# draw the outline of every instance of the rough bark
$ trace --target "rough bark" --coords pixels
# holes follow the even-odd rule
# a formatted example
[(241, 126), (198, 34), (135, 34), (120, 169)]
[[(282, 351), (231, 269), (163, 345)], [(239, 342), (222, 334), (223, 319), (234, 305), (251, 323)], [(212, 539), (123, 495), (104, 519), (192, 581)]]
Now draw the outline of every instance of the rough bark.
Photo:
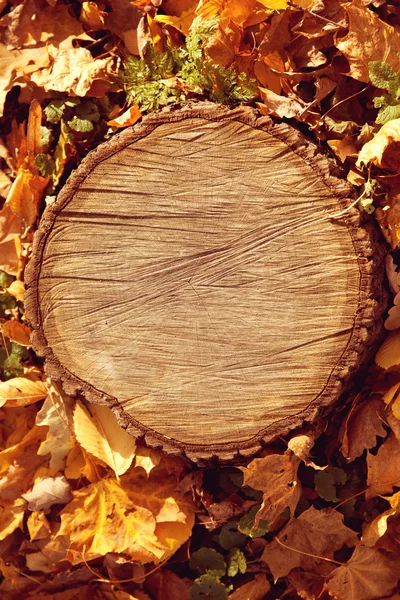
[(88, 155), (64, 187), (56, 202), (46, 210), (36, 237), (28, 276), (27, 313), (34, 330), (34, 348), (45, 357), (48, 375), (61, 380), (67, 393), (82, 393), (88, 401), (109, 404), (127, 430), (170, 452), (185, 452), (193, 458), (255, 453), (262, 443), (316, 418), (322, 409), (335, 403), (360, 365), (366, 362), (380, 331), (384, 297), (382, 287), (381, 248), (354, 208), (337, 218), (331, 217), (351, 204), (349, 186), (331, 174), (328, 160), (293, 128), (272, 122), (246, 106), (234, 110), (203, 103), (166, 110), (146, 117), (141, 124), (119, 134)]

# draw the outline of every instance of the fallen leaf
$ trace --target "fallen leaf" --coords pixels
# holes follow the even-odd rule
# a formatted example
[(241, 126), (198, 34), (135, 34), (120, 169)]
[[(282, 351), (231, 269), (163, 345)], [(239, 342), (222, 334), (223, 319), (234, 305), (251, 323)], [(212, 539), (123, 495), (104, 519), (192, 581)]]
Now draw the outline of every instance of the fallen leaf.
[(37, 85), (44, 88), (46, 92), (51, 90), (62, 92), (67, 92), (71, 95), (82, 96), (88, 95), (95, 81), (99, 79), (106, 82), (109, 86), (111, 81), (110, 77), (115, 73), (115, 60), (111, 57), (101, 59), (93, 57), (88, 49), (80, 47), (60, 50), (49, 44), (48, 50), (50, 60), (50, 66), (39, 70), (32, 74), (31, 79)]
[(349, 21), (349, 33), (337, 41), (336, 46), (344, 55), (348, 61), (350, 66), (349, 76), (360, 81), (369, 82), (369, 71), (368, 62), (373, 61), (385, 61), (395, 70), (400, 69), (400, 59), (398, 55), (400, 51), (400, 35), (397, 29), (381, 20), (376, 13), (366, 8), (361, 0), (353, 0), (352, 4), (345, 6)]
[(317, 510), (312, 506), (297, 518), (292, 520), (284, 527), (275, 540), (268, 544), (264, 550), (261, 560), (267, 563), (274, 577), (275, 582), (278, 578), (288, 575), (292, 569), (300, 567), (306, 571), (316, 572), (322, 575), (328, 574), (332, 567), (332, 562), (323, 559), (333, 560), (335, 552), (339, 550), (345, 545), (351, 547), (357, 543), (357, 534), (343, 524), (343, 515), (334, 510), (328, 509)]
[(388, 335), (379, 349), (375, 357), (375, 361), (378, 366), (386, 370), (398, 365), (400, 365), (400, 331), (396, 331)]
[(399, 563), (396, 564), (394, 560), (388, 556), (382, 551), (375, 549), (357, 545), (353, 554), (349, 561), (345, 564), (335, 569), (330, 575), (325, 587), (331, 596), (340, 600), (379, 600), (396, 590), (399, 576)]
[(43, 456), (49, 454), (51, 455), (49, 466), (56, 471), (64, 469), (67, 457), (74, 444), (72, 424), (72, 416), (74, 401), (70, 398), (62, 393), (53, 385), (49, 384), (48, 389), (48, 396), (45, 401), (36, 418), (36, 424), (39, 426), (48, 426), (48, 432), (46, 438), (41, 444), (38, 450), (38, 455)]
[(122, 128), (131, 125), (135, 124), (142, 116), (141, 112), (138, 105), (134, 105), (128, 109), (118, 117), (107, 122), (108, 126), (116, 128)]
[(29, 534), (31, 541), (48, 538), (51, 533), (51, 528), (49, 523), (45, 515), (43, 510), (39, 511), (33, 511), (29, 516), (27, 520), (27, 526)]
[(168, 15), (156, 15), (155, 19), (156, 21), (173, 27), (182, 33), (186, 36), (189, 34), (191, 26), (196, 15), (196, 1), (193, 6), (188, 9), (184, 11), (178, 16)]
[(70, 485), (62, 474), (58, 474), (54, 477), (42, 476), (34, 485), (31, 491), (21, 495), (28, 503), (28, 509), (32, 511), (47, 510), (55, 504), (66, 504), (70, 501), (72, 496)]
[(392, 492), (394, 486), (400, 486), (400, 442), (392, 432), (379, 449), (375, 456), (368, 452), (367, 457), (368, 476), (367, 481), (368, 488), (365, 495), (366, 499), (379, 495)]
[(387, 522), (390, 517), (398, 515), (400, 510), (400, 492), (398, 492), (393, 495), (385, 498), (390, 504), (391, 508), (385, 511), (376, 517), (369, 523), (367, 523), (363, 531), (362, 540), (363, 544), (370, 547), (374, 546), (380, 537), (381, 538), (387, 532), (388, 526)]
[[(61, 526), (58, 537), (67, 536), (69, 543), (68, 560), (75, 564), (113, 552), (123, 553), (132, 559), (144, 562), (158, 562), (169, 556), (189, 537), (194, 520), (190, 505), (185, 503), (189, 511), (186, 516), (186, 530), (183, 523), (176, 523), (184, 526), (178, 530), (180, 534), (185, 533), (181, 538), (174, 538), (177, 544), (171, 544), (173, 548), (165, 543), (165, 531), (161, 528), (161, 536), (156, 527), (164, 524), (160, 520), (160, 515), (167, 510), (171, 519), (173, 515), (165, 506), (173, 496), (164, 497), (159, 485), (144, 484), (140, 487), (112, 479), (105, 479), (73, 492), (73, 500), (61, 511)], [(173, 522), (169, 522), (169, 537), (174, 537)], [(183, 498), (178, 498), (182, 504)]]
[(353, 139), (349, 136), (345, 136), (341, 139), (333, 140), (328, 140), (328, 144), (341, 161), (341, 162), (345, 162), (349, 157), (358, 157), (358, 150), (354, 143)]
[(151, 448), (146, 447), (142, 446), (137, 446), (135, 454), (135, 467), (142, 467), (146, 471), (147, 475), (159, 464), (162, 458), (162, 454), (158, 451)]
[(36, 372), (22, 376), (13, 378), (6, 381), (0, 381), (0, 406), (6, 405), (9, 406), (24, 406), (38, 401), (44, 399), (47, 395), (47, 388), (45, 383), (39, 379), (39, 375)]
[(256, 103), (261, 112), (266, 115), (271, 114), (283, 118), (296, 118), (305, 109), (305, 105), (300, 103), (299, 101), (288, 97), (279, 95), (269, 89), (263, 88), (259, 88), (261, 97), (264, 103)]
[(263, 600), (271, 588), (269, 583), (265, 574), (259, 573), (255, 577), (252, 581), (246, 583), (229, 595), (229, 600)]
[(105, 12), (99, 9), (99, 6), (94, 2), (86, 2), (82, 2), (80, 17), (80, 21), (86, 25), (90, 30), (95, 31), (99, 31), (105, 28), (104, 21)]
[(9, 206), (5, 203), (0, 211), (0, 243), (9, 242), (14, 240), (15, 236), (22, 234), (24, 230), (21, 218), (11, 210)]
[(327, 467), (317, 465), (310, 460), (310, 452), (315, 442), (315, 437), (316, 437), (314, 433), (299, 433), (291, 438), (288, 443), (288, 448), (301, 460), (308, 466), (310, 466), (316, 470), (323, 470)]
[(264, 491), (263, 499), (261, 507), (256, 516), (255, 525), (257, 529), (260, 520), (265, 520), (269, 523), (271, 527), (282, 512), (289, 506), (291, 515), (293, 515), (301, 495), (301, 485), (297, 473), (300, 460), (290, 450), (281, 455), (274, 454), (261, 458), (257, 458), (250, 462), (247, 468), (242, 468), (244, 475), (244, 485), (248, 485), (254, 489)]
[(373, 396), (365, 401), (352, 407), (347, 416), (343, 421), (338, 437), (341, 442), (341, 451), (344, 457), (350, 462), (362, 455), (365, 450), (375, 447), (377, 443), (377, 437), (386, 437), (386, 431), (384, 427), (385, 419), (385, 408), (382, 399), (378, 396)]
[(0, 197), (4, 198), (4, 200), (7, 196), (11, 187), (12, 183), (11, 179), (8, 176), (4, 171), (0, 170)]
[(78, 441), (85, 450), (101, 460), (114, 470), (117, 478), (128, 470), (135, 456), (136, 440), (131, 436), (119, 425), (115, 415), (107, 406), (94, 405), (90, 405), (90, 414), (80, 401), (77, 401), (73, 418), (75, 435)]
[(190, 600), (190, 595), (189, 591), (193, 583), (192, 581), (186, 578), (180, 578), (172, 571), (168, 569), (163, 569), (158, 571), (157, 571), (146, 578), (146, 589), (154, 596), (154, 600)]
[(18, 172), (17, 176), (13, 183), (6, 201), (7, 206), (11, 209), (13, 213), (20, 217), (27, 227), (32, 226), (38, 215), (39, 207), (43, 194), (44, 190), (47, 185), (49, 180), (39, 175), (34, 174), (23, 166)]
[(240, 27), (232, 23), (221, 22), (211, 37), (209, 37), (203, 45), (204, 52), (212, 61), (221, 66), (226, 68), (230, 66), (235, 59), (235, 55), (239, 50), (241, 40), (243, 36), (243, 32)]
[(11, 505), (0, 506), (0, 540), (4, 540), (9, 535), (14, 532), (18, 528), (23, 529), (23, 523), (26, 504), (22, 498), (16, 498)]
[(25, 324), (15, 320), (10, 320), (4, 322), (1, 326), (2, 333), (11, 340), (19, 344), (27, 347), (31, 346), (30, 342), (30, 338), (32, 331), (30, 327)]
[(400, 119), (394, 119), (383, 125), (382, 127), (372, 140), (363, 145), (356, 164), (360, 167), (363, 162), (366, 166), (370, 163), (393, 172), (399, 172), (400, 168)]
[(12, 282), (10, 286), (6, 289), (7, 293), (14, 297), (17, 301), (22, 302), (24, 301), (25, 290), (25, 286), (23, 282), (21, 281), (16, 280)]

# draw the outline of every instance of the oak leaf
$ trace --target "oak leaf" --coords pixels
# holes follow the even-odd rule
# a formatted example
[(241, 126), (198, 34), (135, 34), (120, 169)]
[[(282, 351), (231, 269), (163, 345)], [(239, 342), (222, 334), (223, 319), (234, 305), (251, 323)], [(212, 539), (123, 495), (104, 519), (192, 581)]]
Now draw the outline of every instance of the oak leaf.
[(392, 492), (394, 486), (400, 486), (400, 442), (392, 432), (379, 449), (375, 456), (370, 453), (367, 454), (367, 464), (368, 470), (367, 485), (369, 486), (366, 492), (366, 499), (379, 495)]
[(260, 490), (264, 493), (261, 507), (256, 516), (255, 525), (257, 529), (260, 520), (266, 520), (270, 525), (270, 529), (281, 513), (289, 506), (291, 515), (293, 515), (301, 495), (301, 484), (296, 472), (301, 461), (289, 450), (282, 455), (274, 454), (261, 458), (257, 458), (250, 462), (247, 468), (242, 468), (244, 475), (244, 484), (249, 486), (256, 490)]
[(381, 20), (376, 13), (367, 8), (361, 0), (354, 0), (351, 4), (346, 6), (349, 22), (349, 31), (347, 35), (339, 39), (336, 46), (348, 60), (350, 67), (349, 75), (354, 79), (365, 82), (369, 82), (369, 71), (368, 62), (373, 61), (385, 61), (395, 70), (400, 69), (400, 59), (398, 55), (400, 51), (400, 34), (395, 28)]
[(125, 431), (118, 423), (115, 414), (106, 406), (94, 405), (90, 405), (90, 414), (80, 401), (77, 401), (73, 418), (75, 435), (78, 441), (85, 450), (101, 460), (114, 470), (117, 478), (128, 470), (135, 456), (136, 440)]
[(47, 395), (47, 388), (45, 383), (39, 379), (39, 374), (34, 371), (30, 373), (4, 381), (0, 382), (0, 406), (6, 405), (9, 406), (24, 406), (44, 399)]
[(263, 600), (265, 596), (269, 591), (271, 587), (269, 583), (265, 574), (259, 573), (255, 577), (252, 581), (246, 583), (236, 590), (229, 596), (229, 600)]
[(325, 588), (332, 596), (338, 600), (379, 600), (396, 590), (399, 576), (399, 562), (396, 564), (394, 560), (382, 551), (360, 545), (358, 545), (349, 561), (344, 565), (337, 568), (331, 573), (327, 582)]
[(291, 570), (300, 567), (306, 571), (310, 571), (325, 575), (331, 570), (334, 553), (345, 545), (350, 547), (355, 545), (357, 541), (357, 534), (343, 524), (343, 515), (334, 510), (328, 509), (317, 510), (312, 506), (297, 518), (292, 520), (284, 527), (275, 540), (268, 544), (264, 550), (262, 560), (267, 563), (274, 577), (275, 582), (278, 578), (288, 575)]
[(32, 511), (48, 510), (52, 506), (55, 504), (66, 504), (72, 499), (71, 487), (63, 475), (58, 474), (54, 477), (43, 476), (33, 486), (32, 490), (22, 495), (22, 496), (28, 503), (28, 509)]

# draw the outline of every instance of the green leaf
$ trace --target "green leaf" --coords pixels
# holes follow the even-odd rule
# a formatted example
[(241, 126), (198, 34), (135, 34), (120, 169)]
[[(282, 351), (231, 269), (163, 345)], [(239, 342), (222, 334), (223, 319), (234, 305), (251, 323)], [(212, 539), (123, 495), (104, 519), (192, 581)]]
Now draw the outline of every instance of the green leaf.
[(315, 476), (315, 489), (322, 499), (332, 502), (337, 502), (338, 498), (336, 494), (336, 486), (339, 484), (343, 485), (347, 480), (347, 475), (343, 469), (336, 467), (328, 467), (327, 469), (317, 472)]
[(381, 108), (378, 114), (376, 121), (377, 124), (384, 124), (394, 119), (400, 118), (400, 101), (396, 100), (392, 100), (391, 103)]
[(50, 177), (54, 173), (55, 169), (55, 161), (51, 158), (50, 158), (45, 154), (38, 154), (35, 158), (34, 162), (40, 173), (44, 177)]
[(7, 379), (23, 374), (23, 366), (21, 363), (22, 360), (26, 360), (29, 356), (29, 351), (24, 347), (14, 342), (9, 343), (6, 351), (3, 347), (1, 350), (0, 357), (1, 367), (3, 371), (3, 379)]
[(255, 517), (261, 506), (261, 503), (253, 507), (246, 515), (241, 518), (238, 524), (238, 529), (244, 534), (252, 538), (261, 537), (269, 532), (269, 526), (268, 522), (264, 520), (260, 520), (258, 528), (254, 530), (255, 521)]
[(210, 575), (206, 574), (196, 579), (193, 585), (190, 589), (190, 594), (191, 600), (228, 600), (228, 591), (225, 585), (221, 583), (218, 579)]
[(7, 288), (15, 279), (15, 277), (1, 270), (0, 271), (0, 286), (4, 288)]
[(76, 115), (82, 119), (90, 121), (94, 123), (98, 122), (100, 118), (100, 114), (97, 107), (93, 102), (89, 101), (85, 101), (80, 103), (77, 107), (76, 111)]
[(247, 536), (242, 533), (238, 530), (237, 522), (233, 521), (227, 523), (223, 526), (219, 535), (219, 543), (222, 548), (226, 550), (236, 547), (241, 547), (246, 544), (247, 540)]
[(242, 574), (246, 573), (247, 569), (247, 564), (245, 556), (242, 551), (238, 548), (232, 548), (229, 553), (228, 558), (228, 566), (227, 575), (230, 577), (235, 577), (238, 573)]
[(62, 100), (52, 100), (47, 106), (44, 110), (45, 115), (47, 120), (51, 123), (55, 124), (59, 122), (63, 116), (66, 109), (66, 103)]
[(226, 564), (222, 555), (214, 549), (208, 548), (202, 548), (192, 554), (189, 565), (192, 570), (196, 571), (200, 574), (208, 574), (214, 577), (219, 578), (223, 577), (226, 573)]
[(83, 133), (87, 133), (93, 130), (94, 128), (93, 122), (89, 120), (80, 118), (79, 116), (75, 115), (72, 119), (67, 122), (69, 127), (75, 131)]

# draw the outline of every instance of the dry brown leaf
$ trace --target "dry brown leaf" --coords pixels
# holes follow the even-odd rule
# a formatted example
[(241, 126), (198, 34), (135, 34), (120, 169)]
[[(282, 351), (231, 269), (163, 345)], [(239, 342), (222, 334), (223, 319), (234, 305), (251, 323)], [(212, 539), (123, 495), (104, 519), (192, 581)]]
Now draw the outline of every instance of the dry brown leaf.
[(342, 162), (344, 162), (350, 157), (356, 157), (358, 154), (358, 150), (354, 143), (353, 139), (349, 136), (345, 136), (341, 139), (333, 140), (328, 140), (328, 144)]
[(265, 88), (259, 88), (261, 97), (264, 103), (256, 103), (262, 114), (267, 115), (271, 114), (283, 118), (295, 118), (299, 116), (301, 112), (305, 109), (305, 105), (294, 99), (279, 95), (272, 91)]
[(156, 21), (173, 27), (182, 33), (186, 36), (189, 34), (192, 23), (196, 15), (196, 8), (197, 2), (193, 2), (193, 5), (179, 15), (175, 16), (171, 15), (156, 15), (155, 19)]
[(0, 197), (5, 199), (7, 196), (11, 187), (12, 183), (11, 179), (8, 176), (4, 171), (0, 170)]
[(18, 239), (16, 236), (15, 239), (5, 242), (0, 245), (0, 269), (13, 276), (17, 276), (19, 269), (19, 260), (20, 260)]
[(308, 433), (300, 433), (294, 436), (289, 440), (288, 444), (288, 448), (301, 460), (308, 466), (310, 466), (316, 470), (324, 470), (326, 466), (320, 467), (310, 460), (310, 452), (315, 442), (316, 434), (310, 432)]
[(367, 485), (369, 486), (366, 492), (366, 499), (379, 495), (391, 493), (394, 486), (400, 486), (400, 442), (392, 432), (379, 449), (375, 457), (370, 453), (367, 454), (367, 462), (368, 472)]
[(232, 23), (221, 22), (212, 36), (207, 39), (203, 46), (205, 54), (215, 63), (226, 68), (230, 66), (235, 59), (235, 55), (239, 50), (240, 43), (243, 36), (243, 32), (241, 28)]
[(105, 12), (99, 9), (99, 6), (94, 2), (90, 2), (84, 1), (81, 7), (80, 21), (86, 25), (90, 30), (95, 31), (99, 31), (105, 28), (104, 23)]
[(264, 550), (262, 560), (267, 563), (274, 577), (275, 582), (278, 578), (288, 575), (292, 569), (300, 567), (306, 571), (317, 572), (322, 575), (328, 574), (332, 567), (332, 563), (324, 559), (333, 559), (335, 552), (339, 550), (345, 545), (350, 547), (355, 545), (357, 541), (357, 534), (343, 524), (343, 515), (336, 511), (331, 509), (316, 510), (313, 506), (296, 518), (289, 522), (282, 530), (277, 537), (284, 546), (275, 540), (268, 544)]
[(400, 171), (400, 119), (393, 119), (382, 126), (374, 138), (362, 146), (356, 165), (360, 167), (362, 163), (366, 165), (372, 163), (377, 166), (397, 173)]
[(190, 600), (190, 593), (189, 591), (193, 584), (193, 582), (186, 578), (180, 578), (172, 571), (168, 569), (162, 569), (152, 574), (146, 580), (146, 588), (153, 596), (155, 600)]
[(393, 559), (388, 556), (382, 551), (358, 545), (349, 561), (344, 565), (337, 568), (330, 575), (325, 587), (329, 594), (338, 600), (379, 600), (396, 590), (399, 576), (399, 563), (396, 564)]
[(29, 347), (31, 346), (30, 342), (30, 338), (32, 331), (30, 327), (25, 324), (15, 320), (9, 320), (1, 324), (1, 329), (3, 334), (11, 340), (16, 342), (21, 345)]
[(75, 435), (78, 441), (85, 450), (101, 460), (114, 470), (117, 478), (128, 470), (135, 456), (136, 444), (136, 440), (131, 436), (119, 425), (115, 415), (107, 406), (90, 405), (90, 414), (80, 401), (77, 401), (73, 418)]
[(47, 48), (50, 60), (50, 67), (39, 70), (32, 74), (31, 79), (37, 85), (44, 88), (46, 92), (51, 90), (62, 92), (67, 92), (71, 95), (84, 96), (89, 93), (94, 82), (99, 79), (106, 83), (109, 87), (111, 81), (110, 77), (115, 73), (115, 62), (114, 58), (110, 57), (102, 59), (95, 59), (88, 49), (80, 47), (60, 50), (50, 44)]
[(378, 396), (374, 396), (365, 401), (352, 407), (347, 416), (343, 421), (338, 437), (342, 444), (341, 451), (344, 457), (350, 462), (362, 455), (365, 449), (369, 449), (375, 447), (377, 443), (377, 437), (386, 437), (386, 432), (384, 425), (386, 419), (385, 414), (385, 409), (383, 400)]
[(147, 475), (159, 464), (162, 458), (162, 454), (158, 451), (153, 449), (142, 446), (137, 446), (135, 454), (135, 467), (142, 467), (146, 471)]
[(45, 383), (40, 379), (39, 374), (35, 371), (24, 375), (0, 382), (0, 406), (25, 406), (43, 399), (47, 396), (47, 388)]
[(263, 600), (271, 588), (269, 583), (265, 574), (259, 572), (252, 581), (246, 583), (229, 595), (229, 600)]
[(349, 75), (358, 81), (369, 82), (369, 71), (368, 62), (373, 61), (385, 61), (395, 70), (400, 70), (400, 59), (397, 55), (400, 51), (400, 34), (395, 28), (382, 21), (377, 14), (367, 8), (361, 0), (353, 0), (352, 4), (345, 6), (349, 20), (349, 33), (344, 37), (338, 39), (336, 46), (348, 60), (350, 67)]
[(49, 523), (43, 511), (33, 511), (29, 516), (27, 520), (27, 526), (29, 534), (31, 541), (48, 538), (51, 534), (51, 528)]
[(135, 124), (142, 116), (141, 112), (138, 105), (134, 105), (121, 114), (120, 116), (107, 122), (108, 126), (116, 128), (121, 128), (129, 126)]
[(13, 213), (22, 219), (26, 226), (32, 226), (38, 216), (39, 206), (42, 199), (44, 190), (49, 181), (48, 179), (34, 174), (29, 170), (22, 166), (19, 171), (16, 178), (13, 183), (7, 199), (6, 203)]
[(266, 520), (272, 528), (279, 515), (289, 506), (292, 517), (301, 496), (301, 485), (297, 475), (298, 467), (300, 463), (300, 459), (294, 456), (292, 452), (289, 450), (282, 455), (274, 454), (261, 458), (257, 458), (250, 462), (247, 468), (242, 468), (244, 475), (244, 484), (249, 486), (254, 489), (263, 491), (263, 501), (261, 507), (256, 516), (256, 522), (255, 527), (257, 527), (260, 520)]
[(25, 291), (25, 286), (23, 282), (21, 281), (16, 280), (12, 282), (10, 286), (6, 289), (7, 293), (14, 297), (18, 301), (23, 302), (26, 289)]

